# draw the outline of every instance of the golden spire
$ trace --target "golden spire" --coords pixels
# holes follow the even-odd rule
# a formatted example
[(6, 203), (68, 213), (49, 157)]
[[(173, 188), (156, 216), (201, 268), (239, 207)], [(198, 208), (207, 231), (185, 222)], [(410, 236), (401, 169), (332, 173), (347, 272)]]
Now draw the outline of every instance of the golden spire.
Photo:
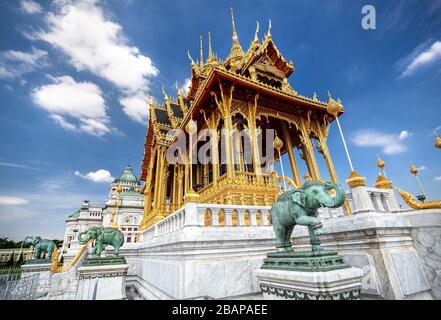
[(385, 167), (385, 162), (380, 158), (378, 154), (377, 155), (377, 166), (382, 172), (385, 178), (387, 179), (387, 177), (384, 169)]
[(202, 35), (200, 35), (200, 66), (202, 67), (204, 65), (203, 58), (203, 48), (202, 39)]
[(232, 28), (233, 32), (232, 33), (232, 47), (229, 55), (227, 59), (227, 60), (231, 60), (231, 64), (234, 68), (235, 69), (239, 69), (240, 67), (240, 61), (244, 56), (245, 55), (243, 50), (240, 44), (237, 33), (235, 25), (234, 17), (233, 8), (231, 8)]
[(208, 37), (209, 45), (207, 63), (215, 63), (217, 60), (215, 56), (213, 54), (211, 42), (211, 32), (208, 32)]

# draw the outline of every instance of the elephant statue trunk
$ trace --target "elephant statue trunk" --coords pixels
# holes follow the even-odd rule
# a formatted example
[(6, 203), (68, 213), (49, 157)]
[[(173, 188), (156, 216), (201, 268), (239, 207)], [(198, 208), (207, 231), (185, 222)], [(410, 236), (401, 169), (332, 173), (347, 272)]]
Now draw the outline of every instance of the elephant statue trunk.
[(346, 198), (345, 191), (341, 185), (339, 184), (334, 183), (330, 182), (326, 182), (324, 186), (324, 187), (326, 191), (334, 189), (336, 193), (334, 198), (331, 197), (333, 203), (328, 203), (324, 205), (329, 208), (337, 208), (341, 207), (344, 203)]
[(90, 235), (86, 232), (80, 232), (78, 236), (78, 241), (79, 239), (80, 243), (84, 244), (86, 243), (91, 239)]

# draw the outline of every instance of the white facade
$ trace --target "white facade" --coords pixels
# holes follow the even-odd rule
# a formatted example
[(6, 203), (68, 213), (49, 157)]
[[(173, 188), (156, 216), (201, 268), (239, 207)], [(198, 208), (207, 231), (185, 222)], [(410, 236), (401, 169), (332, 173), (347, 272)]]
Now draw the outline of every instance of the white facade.
[[(109, 193), (104, 205), (92, 206), (88, 200), (84, 201), (82, 207), (68, 218), (66, 222), (62, 252), (65, 257), (74, 257), (80, 246), (77, 238), (79, 233), (87, 231), (91, 226), (99, 226), (110, 227), (112, 224), (112, 213), (114, 213), (117, 205), (116, 221), (118, 228), (125, 234), (125, 243), (131, 243), (137, 241), (138, 237), (138, 229), (143, 216), (144, 200), (143, 194), (140, 192), (141, 188), (141, 184), (137, 177), (133, 174), (131, 167), (127, 165), (120, 177), (116, 178), (109, 187)], [(119, 184), (122, 190), (118, 196), (117, 187)]]

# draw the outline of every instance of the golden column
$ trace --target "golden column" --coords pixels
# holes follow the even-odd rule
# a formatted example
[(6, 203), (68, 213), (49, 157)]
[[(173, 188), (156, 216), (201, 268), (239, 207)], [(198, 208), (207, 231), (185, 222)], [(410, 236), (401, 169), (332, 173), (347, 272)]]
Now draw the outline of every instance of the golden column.
[(328, 103), (327, 108), (328, 113), (335, 117), (344, 147), (350, 167), (351, 171), (350, 176), (346, 179), (346, 183), (352, 188), (360, 186), (365, 186), (365, 182), (366, 178), (360, 176), (355, 170), (352, 163), (348, 150), (341, 126), (339, 121), (338, 114), (343, 108), (340, 102), (335, 101), (329, 93), (329, 99)]
[(194, 121), (191, 118), (186, 128), (188, 133), (189, 133), (189, 166), (189, 187), (187, 192), (185, 196), (185, 201), (188, 202), (197, 202), (199, 198), (199, 195), (194, 191), (193, 186), (193, 136), (194, 134), (197, 130), (197, 126)]
[(317, 163), (314, 152), (314, 148), (311, 140), (309, 135), (309, 131), (307, 128), (306, 120), (303, 118), (301, 118), (301, 131), (302, 133), (300, 137), (302, 144), (303, 155), (306, 162), (308, 168), (309, 174), (314, 180), (320, 180), (320, 175)]
[(323, 156), (325, 160), (331, 179), (333, 182), (337, 183), (339, 182), (337, 174), (327, 145), (327, 140), (329, 132), (329, 127), (324, 126), (320, 126), (318, 122), (316, 122), (317, 131), (318, 133), (319, 151)]
[(410, 171), (415, 177), (419, 186), (423, 196), (427, 199), (427, 196), (420, 180), (418, 176), (418, 173), (419, 171), (411, 162)]
[(283, 143), (277, 135), (276, 136), (273, 143), (274, 148), (278, 151), (279, 160), (281, 169), (282, 176), (284, 187), (284, 192), (288, 191), (287, 190), (286, 183), (286, 179), (285, 175), (284, 170), (281, 153), (281, 148), (283, 147)]
[(285, 141), (286, 143), (286, 147), (290, 163), (293, 176), (294, 180), (295, 183), (297, 188), (300, 188), (302, 184), (295, 157), (292, 143), (291, 139), (286, 122), (283, 120), (281, 120), (281, 123)]
[(249, 100), (248, 103), (248, 118), (249, 116), (248, 126), (251, 142), (251, 147), (253, 166), (254, 172), (259, 179), (261, 175), (261, 168), (259, 151), (257, 137), (256, 119), (257, 103), (260, 94), (254, 94), (254, 103)]

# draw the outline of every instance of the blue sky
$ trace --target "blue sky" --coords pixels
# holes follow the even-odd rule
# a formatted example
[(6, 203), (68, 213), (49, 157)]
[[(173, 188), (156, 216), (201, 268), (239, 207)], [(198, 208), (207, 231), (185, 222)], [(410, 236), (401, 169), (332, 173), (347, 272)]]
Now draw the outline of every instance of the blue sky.
[[(409, 160), (421, 168), (420, 177), (430, 199), (441, 199), (441, 152), (434, 148), (433, 130), (441, 126), (441, 1), (275, 1), (148, 1), (144, 0), (74, 1), (10, 0), (0, 3), (0, 234), (17, 240), (28, 234), (39, 234), (51, 238), (63, 236), (65, 218), (79, 207), (84, 198), (98, 204), (104, 202), (111, 177), (118, 176), (129, 160), (137, 174), (140, 168), (147, 115), (147, 94), (162, 100), (161, 86), (165, 85), (166, 91), (175, 96), (174, 83), (183, 86), (191, 71), (186, 52), (190, 50), (194, 58), (198, 56), (200, 33), (204, 38), (204, 54), (208, 30), (212, 35), (213, 49), (220, 58), (225, 58), (231, 47), (231, 23), (229, 7), (234, 6), (237, 30), (243, 48), (247, 49), (254, 35), (256, 21), (260, 21), (260, 38), (267, 31), (268, 19), (272, 20), (272, 37), (285, 58), (293, 61), (296, 69), (289, 82), (300, 93), (311, 97), (315, 90), (321, 100), (326, 100), (328, 90), (336, 97), (341, 97), (346, 111), (341, 120), (355, 169), (366, 178), (368, 186), (372, 186), (378, 172), (375, 165), (378, 152), (386, 163), (386, 172), (395, 185), (414, 193), (419, 193), (415, 179), (409, 172)], [(350, 171), (337, 129), (333, 123), (328, 144), (339, 176), (342, 182)], [(366, 30), (361, 27), (361, 9), (367, 3), (376, 8), (376, 30)], [(326, 179), (324, 162), (320, 159), (319, 164)], [(306, 169), (301, 165), (302, 175)]]

